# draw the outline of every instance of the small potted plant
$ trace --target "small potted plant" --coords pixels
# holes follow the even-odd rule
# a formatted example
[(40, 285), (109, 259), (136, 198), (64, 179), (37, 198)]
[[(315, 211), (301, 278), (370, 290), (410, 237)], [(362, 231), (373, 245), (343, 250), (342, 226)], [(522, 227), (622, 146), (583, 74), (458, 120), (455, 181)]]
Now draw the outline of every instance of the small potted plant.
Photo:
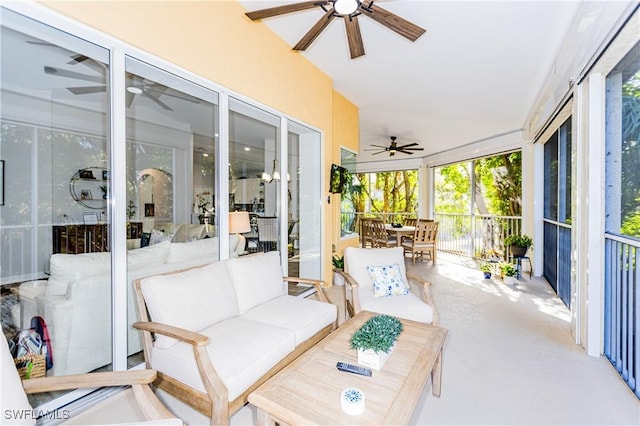
[(513, 264), (506, 262), (501, 265), (501, 270), (503, 277), (503, 282), (507, 285), (514, 285), (515, 281), (515, 275), (517, 274), (517, 270)]
[(529, 248), (532, 247), (533, 242), (531, 238), (526, 235), (514, 234), (505, 238), (504, 242), (505, 246), (509, 247), (511, 254), (515, 257), (523, 257), (526, 253)]
[(490, 279), (492, 274), (492, 267), (491, 263), (487, 262), (484, 262), (480, 264), (480, 269), (484, 274), (484, 278), (486, 279)]
[(334, 255), (332, 260), (334, 275), (333, 283), (336, 285), (344, 285), (344, 278), (341, 273), (344, 269), (344, 256), (340, 256)]
[(358, 364), (380, 370), (392, 352), (395, 347), (396, 341), (403, 329), (401, 321), (394, 317), (382, 314), (374, 316), (365, 322), (352, 336), (350, 340), (351, 348), (358, 350)]

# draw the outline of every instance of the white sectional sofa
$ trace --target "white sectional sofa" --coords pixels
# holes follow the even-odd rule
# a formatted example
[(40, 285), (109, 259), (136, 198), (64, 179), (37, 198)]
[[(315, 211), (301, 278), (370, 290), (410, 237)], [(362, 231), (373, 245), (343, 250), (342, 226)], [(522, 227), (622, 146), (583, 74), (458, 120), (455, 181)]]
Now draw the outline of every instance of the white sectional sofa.
[[(332, 331), (336, 327), (337, 307), (326, 300), (321, 281), (282, 277), (279, 252), (268, 252), (226, 260), (180, 272), (143, 278), (135, 282), (141, 321), (133, 326), (144, 331), (144, 350), (147, 366), (158, 371), (156, 385), (211, 418), (211, 424), (228, 424), (229, 416), (246, 404), (248, 395), (262, 383)], [(320, 301), (289, 296), (286, 281), (311, 283), (316, 285)]]
[[(85, 373), (111, 363), (112, 352), (111, 305), (111, 252), (77, 254), (54, 254), (50, 260), (50, 275), (48, 280), (23, 283), (20, 287), (20, 319), (22, 328), (29, 328), (31, 318), (37, 314), (45, 319), (49, 331), (53, 354), (53, 368), (47, 371), (47, 375), (64, 375)], [(128, 269), (127, 289), (128, 305), (128, 355), (142, 351), (141, 334), (129, 325), (138, 320), (135, 305), (133, 286), (134, 280), (146, 276), (181, 270), (194, 266), (207, 264), (219, 259), (219, 240), (215, 237), (183, 242), (165, 241), (145, 247), (129, 250), (127, 255)], [(237, 256), (237, 238), (231, 234), (231, 257)]]

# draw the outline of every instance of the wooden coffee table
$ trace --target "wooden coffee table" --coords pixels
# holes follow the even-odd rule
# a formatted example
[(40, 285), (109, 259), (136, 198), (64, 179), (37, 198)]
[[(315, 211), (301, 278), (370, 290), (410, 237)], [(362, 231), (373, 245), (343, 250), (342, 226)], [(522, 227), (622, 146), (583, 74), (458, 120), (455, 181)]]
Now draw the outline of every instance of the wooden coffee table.
[[(404, 330), (399, 337), (395, 349), (380, 371), (373, 370), (372, 378), (339, 371), (335, 368), (338, 361), (357, 364), (357, 352), (350, 348), (349, 340), (352, 334), (368, 319), (376, 314), (364, 310), (349, 320), (249, 395), (249, 402), (258, 408), (258, 420), (260, 424), (329, 424), (333, 425), (348, 424), (407, 424), (429, 376), (432, 376), (433, 394), (439, 397), (441, 378), (441, 355), (447, 329), (407, 320), (402, 320)], [(366, 408), (363, 414), (354, 416), (343, 413), (340, 403), (340, 392), (347, 387), (355, 387), (365, 392)]]

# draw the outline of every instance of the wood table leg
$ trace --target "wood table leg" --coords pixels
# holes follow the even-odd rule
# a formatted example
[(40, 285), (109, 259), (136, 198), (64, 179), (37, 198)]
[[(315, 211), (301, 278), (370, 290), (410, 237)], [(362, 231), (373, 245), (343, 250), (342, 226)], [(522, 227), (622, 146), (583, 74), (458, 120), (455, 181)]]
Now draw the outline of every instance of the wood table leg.
[(432, 377), (432, 392), (435, 397), (440, 397), (441, 391), (441, 386), (442, 364), (442, 348), (439, 354), (436, 359), (431, 373)]
[(256, 407), (257, 409), (257, 421), (258, 425), (265, 426), (275, 426), (276, 423), (272, 417), (264, 410), (260, 408)]

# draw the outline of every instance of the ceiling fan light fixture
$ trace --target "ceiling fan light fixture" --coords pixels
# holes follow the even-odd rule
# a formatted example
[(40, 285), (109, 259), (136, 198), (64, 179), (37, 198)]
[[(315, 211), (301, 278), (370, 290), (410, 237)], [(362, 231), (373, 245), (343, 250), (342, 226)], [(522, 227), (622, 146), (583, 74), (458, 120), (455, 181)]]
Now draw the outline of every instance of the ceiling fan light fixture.
[(350, 15), (356, 11), (360, 5), (360, 1), (356, 0), (334, 0), (334, 9), (339, 15), (343, 16)]
[(130, 93), (135, 94), (140, 94), (143, 92), (142, 89), (139, 88), (134, 86), (128, 86), (126, 90)]

